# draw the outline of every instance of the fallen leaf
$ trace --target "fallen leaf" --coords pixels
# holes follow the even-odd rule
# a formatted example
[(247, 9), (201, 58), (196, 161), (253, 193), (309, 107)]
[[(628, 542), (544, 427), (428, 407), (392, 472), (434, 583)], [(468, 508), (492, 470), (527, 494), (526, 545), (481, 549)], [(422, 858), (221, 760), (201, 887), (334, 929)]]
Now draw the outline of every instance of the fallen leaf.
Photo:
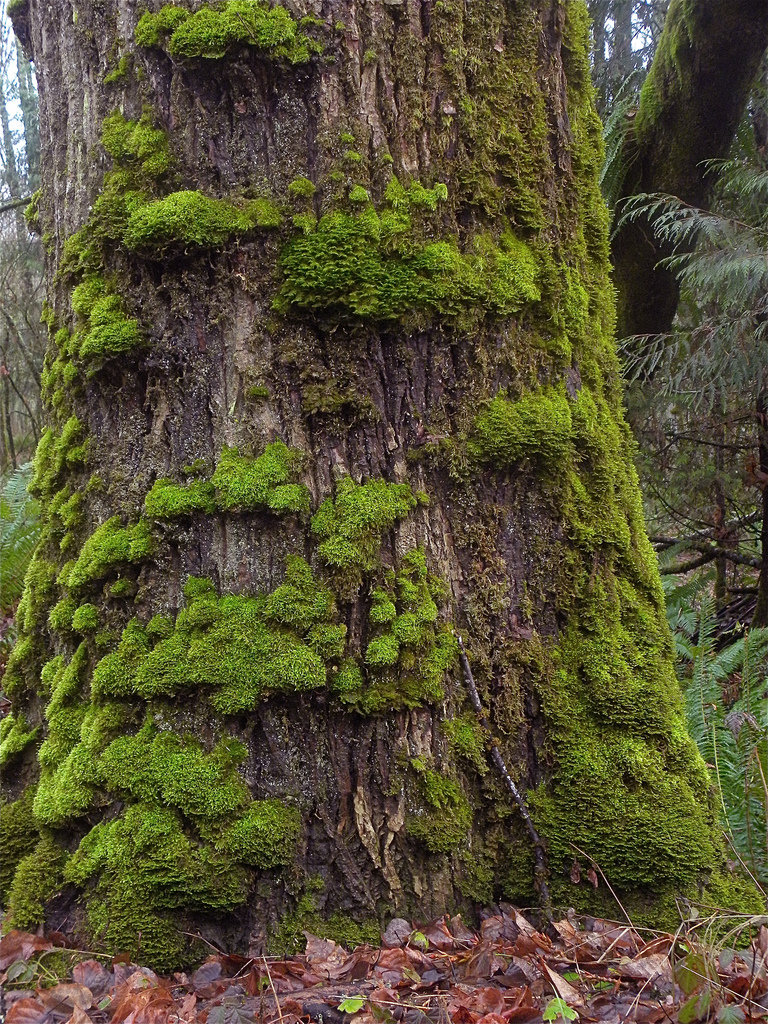
[(382, 945), (386, 948), (394, 948), (404, 946), (407, 942), (413, 930), (411, 924), (404, 919), (398, 918), (394, 918), (388, 925), (382, 936)]
[(581, 1008), (585, 1006), (585, 1001), (581, 993), (558, 973), (551, 968), (543, 959), (539, 959), (539, 963), (542, 969), (555, 991), (557, 996), (573, 1008)]
[(76, 983), (62, 983), (41, 992), (38, 997), (51, 1011), (71, 1010), (75, 1008), (88, 1009), (93, 1005), (93, 995), (90, 989), (83, 985)]
[(0, 970), (4, 970), (11, 964), (19, 960), (28, 960), (34, 953), (49, 950), (55, 948), (51, 941), (36, 935), (16, 930), (11, 930), (0, 939)]
[(89, 988), (96, 998), (100, 996), (114, 981), (114, 976), (100, 963), (93, 959), (78, 962), (73, 969), (73, 977), (74, 981)]
[(10, 1008), (5, 1018), (5, 1024), (40, 1024), (51, 1019), (47, 1008), (39, 1000), (31, 998), (24, 998), (14, 1003)]

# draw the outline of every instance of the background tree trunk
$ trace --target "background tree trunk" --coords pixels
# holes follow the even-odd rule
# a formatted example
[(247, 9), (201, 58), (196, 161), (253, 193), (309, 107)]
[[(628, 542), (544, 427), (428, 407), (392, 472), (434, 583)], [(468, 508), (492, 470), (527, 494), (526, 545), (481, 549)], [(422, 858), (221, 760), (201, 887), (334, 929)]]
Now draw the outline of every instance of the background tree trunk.
[[(11, 919), (23, 928), (46, 916), (167, 968), (191, 956), (179, 929), (257, 948), (286, 946), (304, 927), (355, 942), (396, 912), (425, 918), (501, 898), (532, 901), (532, 850), (501, 779), (489, 772), (458, 669), (451, 627), (461, 630), (500, 745), (547, 843), (553, 897), (564, 904), (612, 910), (609, 894), (577, 886), (579, 849), (596, 861), (638, 919), (662, 919), (675, 893), (697, 894), (717, 860), (705, 769), (685, 733), (656, 564), (646, 540), (614, 348), (606, 214), (596, 183), (602, 148), (589, 77), (586, 11), (581, 3), (447, 0), (306, 0), (283, 15), (233, 0), (221, 10), (191, 16), (169, 7), (136, 23), (134, 4), (28, 3), (14, 21), (38, 68), (43, 146), (40, 227), (55, 234), (49, 264), (52, 341), (43, 382), (53, 421), (37, 453), (35, 486), (48, 515), (20, 611), (21, 637), (6, 674), (15, 709), (5, 749), (19, 767), (8, 783), (17, 819), (33, 799), (36, 835), (12, 832), (19, 866), (9, 892)], [(720, 874), (709, 881), (711, 899), (733, 899)], [(87, 920), (74, 898), (88, 893)]]

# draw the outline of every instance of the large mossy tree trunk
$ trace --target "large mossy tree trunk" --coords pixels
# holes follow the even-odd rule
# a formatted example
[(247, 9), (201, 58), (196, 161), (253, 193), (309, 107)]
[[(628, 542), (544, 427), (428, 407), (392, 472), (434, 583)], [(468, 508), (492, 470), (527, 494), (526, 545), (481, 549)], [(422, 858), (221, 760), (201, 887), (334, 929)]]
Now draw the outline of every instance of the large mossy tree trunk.
[(133, 2), (15, 4), (15, 28), (36, 61), (41, 101), (43, 190), (36, 205), (49, 256), (51, 346), (43, 383), (52, 423), (37, 452), (34, 488), (45, 508), (45, 534), (31, 567), (6, 684), (15, 706), (5, 725), (4, 881), (13, 924), (30, 928), (45, 917), (166, 969), (193, 956), (184, 933), (284, 950), (307, 928), (352, 942), (371, 936), (388, 915), (429, 917), (502, 899), (533, 901), (533, 849), (503, 782), (490, 770), (457, 663), (454, 628), (462, 634), (498, 741), (545, 840), (555, 902), (612, 911), (608, 891), (572, 883), (591, 856), (633, 913), (660, 921), (679, 893), (735, 900), (717, 865), (705, 768), (685, 732), (657, 570), (644, 528), (612, 337), (614, 302), (608, 274), (606, 213), (596, 184), (602, 146), (589, 78), (585, 7), (553, 0), (303, 0), (278, 9), (240, 0), (193, 12), (170, 5), (140, 16)]

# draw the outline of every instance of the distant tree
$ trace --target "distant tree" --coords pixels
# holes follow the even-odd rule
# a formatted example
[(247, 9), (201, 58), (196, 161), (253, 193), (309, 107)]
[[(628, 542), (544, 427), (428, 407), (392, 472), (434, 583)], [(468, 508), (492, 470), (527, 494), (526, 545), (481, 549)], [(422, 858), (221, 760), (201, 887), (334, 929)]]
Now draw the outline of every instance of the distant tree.
[(40, 146), (36, 90), (31, 66), (12, 36), (9, 22), (0, 15), (0, 154), (2, 158), (2, 175), (0, 179), (0, 427), (0, 470), (28, 459), (42, 432), (43, 411), (40, 396), (41, 371), (47, 340), (47, 329), (40, 322), (44, 297), (42, 245), (33, 234), (23, 214), (39, 184)]

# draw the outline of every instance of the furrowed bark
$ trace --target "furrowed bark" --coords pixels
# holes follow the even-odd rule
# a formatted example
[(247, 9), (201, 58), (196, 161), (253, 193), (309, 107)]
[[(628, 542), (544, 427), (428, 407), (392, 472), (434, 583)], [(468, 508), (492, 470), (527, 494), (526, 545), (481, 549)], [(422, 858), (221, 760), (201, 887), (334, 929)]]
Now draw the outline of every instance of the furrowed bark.
[(705, 768), (685, 732), (656, 562), (645, 534), (614, 344), (606, 212), (597, 184), (602, 139), (589, 79), (587, 10), (578, 2), (307, 0), (286, 10), (234, 0), (212, 9), (157, 8), (139, 18), (132, 3), (78, 4), (29, 0), (14, 18), (35, 59), (40, 83), (43, 185), (39, 227), (54, 236), (49, 255), (51, 344), (43, 384), (52, 422), (37, 451), (34, 489), (45, 506), (45, 534), (31, 567), (6, 683), (15, 705), (1, 755), (12, 764), (4, 842), (19, 864), (9, 885), (10, 919), (19, 927), (75, 920), (91, 940), (168, 969), (194, 956), (182, 931), (257, 950), (293, 948), (304, 928), (351, 942), (373, 937), (393, 913), (424, 919), (504, 898), (531, 904), (536, 863), (529, 835), (504, 780), (486, 766), (484, 739), (464, 689), (452, 627), (460, 630), (498, 749), (547, 849), (552, 902), (610, 911), (611, 893), (572, 884), (573, 841), (597, 861), (624, 902), (646, 920), (668, 918), (677, 891), (730, 902), (738, 891), (721, 871)]

